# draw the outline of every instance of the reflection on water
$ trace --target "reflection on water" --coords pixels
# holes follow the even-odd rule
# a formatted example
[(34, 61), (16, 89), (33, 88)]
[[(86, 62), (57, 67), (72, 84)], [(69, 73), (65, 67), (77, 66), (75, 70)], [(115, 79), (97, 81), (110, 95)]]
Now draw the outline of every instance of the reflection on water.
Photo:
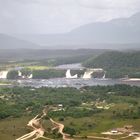
[(123, 81), (119, 79), (113, 80), (115, 79), (85, 79), (87, 80), (81, 79), (73, 79), (59, 78), (55, 78), (53, 79), (43, 79), (37, 80), (33, 79), (29, 80), (20, 80), (18, 81), (20, 86), (30, 86), (38, 88), (43, 86), (46, 87), (72, 87), (79, 88), (85, 86), (89, 86), (104, 85), (108, 85), (123, 84), (127, 84), (131, 85), (140, 86), (140, 82), (124, 81)]

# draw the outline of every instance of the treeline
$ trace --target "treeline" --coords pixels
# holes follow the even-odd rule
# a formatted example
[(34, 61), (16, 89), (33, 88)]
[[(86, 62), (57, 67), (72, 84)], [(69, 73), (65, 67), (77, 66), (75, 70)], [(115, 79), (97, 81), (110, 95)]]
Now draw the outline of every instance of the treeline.
[(94, 55), (94, 57), (98, 56), (100, 54), (86, 54), (78, 55), (78, 54), (75, 56), (69, 56), (65, 57), (67, 56), (63, 57), (63, 56), (55, 58), (45, 59), (47, 60), (43, 59), (45, 60), (39, 60), (39, 64), (38, 62), (39, 65), (48, 66), (56, 66), (66, 64), (81, 63), (86, 60), (90, 58), (90, 57)]
[[(126, 96), (131, 97), (140, 98), (140, 87), (125, 85), (119, 84), (121, 85), (107, 86), (98, 86), (86, 87), (80, 88), (86, 90), (90, 92), (91, 91), (95, 91), (97, 95), (106, 95), (107, 97), (108, 98), (104, 97), (104, 98), (109, 100), (109, 99), (108, 97), (113, 95), (114, 96), (121, 96), (128, 97)], [(119, 100), (118, 100), (114, 102), (119, 102)]]
[(95, 58), (91, 58), (83, 63), (84, 66), (89, 67), (94, 67), (92, 68), (101, 67), (107, 69), (114, 68), (112, 69), (118, 68), (133, 67), (135, 68), (140, 67), (140, 52), (120, 52), (114, 51), (112, 52), (107, 52), (103, 54), (102, 54)]
[[(64, 109), (64, 110), (59, 111), (51, 112), (48, 114), (53, 117), (68, 117), (68, 116), (76, 118), (85, 117), (89, 117), (104, 112), (102, 109), (97, 109), (94, 105), (90, 107), (90, 109), (82, 107), (81, 109), (82, 102), (83, 103), (89, 103), (99, 101), (103, 101), (105, 100), (109, 105), (109, 103), (120, 104), (125, 104), (129, 105), (127, 107), (125, 106), (125, 111), (122, 107), (117, 108), (119, 109), (112, 110), (112, 115), (110, 115), (110, 110), (107, 110), (106, 113), (111, 117), (113, 117), (122, 118), (122, 114), (124, 119), (131, 118), (139, 118), (138, 116), (140, 112), (139, 107), (140, 109), (139, 97), (140, 99), (140, 88), (138, 87), (133, 87), (125, 85), (117, 85), (113, 86), (102, 86), (88, 87), (84, 87), (80, 89), (70, 88), (48, 88), (44, 87), (36, 89), (34, 89), (30, 87), (26, 87), (22, 88), (23, 87), (4, 88), (0, 88), (0, 119), (3, 119), (9, 117), (19, 117), (23, 115), (34, 115), (39, 113), (43, 108), (43, 107), (47, 105), (52, 106), (57, 106), (58, 104), (62, 104)], [(132, 108), (129, 107), (132, 106)], [(134, 110), (133, 112), (131, 111)]]
[[(45, 70), (34, 70), (32, 71), (33, 75), (33, 79), (43, 79), (58, 78), (62, 78), (66, 76), (66, 71), (68, 70), (54, 69), (49, 69)], [(84, 70), (71, 70), (71, 74), (73, 75), (78, 74), (79, 77), (84, 74)]]
[[(57, 78), (61, 78), (65, 77), (66, 73), (67, 70), (55, 69), (51, 69), (37, 70), (24, 69), (20, 70), (23, 75), (28, 76), (31, 74), (33, 74), (33, 79), (44, 79)], [(7, 79), (19, 79), (22, 78), (18, 76), (18, 71), (16, 70), (12, 70), (8, 72)], [(84, 74), (84, 70), (71, 70), (71, 73), (72, 75), (77, 74), (79, 75), (79, 77)]]
[(71, 117), (76, 118), (85, 117), (89, 117), (95, 114), (102, 112), (103, 111), (96, 108), (91, 109), (93, 110), (85, 109), (81, 109), (69, 107), (68, 109), (67, 107), (65, 111), (61, 111), (49, 112), (48, 116), (49, 115), (51, 117), (63, 117), (61, 116), (66, 117)]
[(81, 58), (85, 56), (98, 55), (106, 51), (107, 50), (93, 49), (63, 49), (59, 50), (58, 48), (58, 50), (48, 49), (21, 49), (23, 50), (19, 49), (17, 49), (11, 50), (4, 49), (0, 50), (0, 63), (3, 62), (14, 61), (19, 62), (17, 61), (30, 60), (40, 60), (38, 61), (47, 59), (64, 58), (69, 58), (71, 59), (73, 57), (80, 57), (81, 55)]
[(84, 62), (83, 61), (83, 65), (86, 67), (95, 68), (102, 68), (106, 70), (107, 71), (107, 75), (106, 76), (110, 78), (121, 78), (127, 75), (130, 77), (140, 77), (140, 52), (120, 52), (114, 51), (112, 52), (107, 52), (95, 58), (91, 58)]
[(130, 119), (139, 119), (140, 113), (140, 106), (135, 106), (137, 107), (131, 107), (126, 109), (116, 110), (113, 111), (113, 118), (117, 118)]
[(65, 75), (66, 71), (64, 70), (57, 70), (53, 69), (49, 69), (47, 70), (34, 70), (32, 71), (33, 75), (33, 79), (43, 79), (56, 78), (65, 77)]

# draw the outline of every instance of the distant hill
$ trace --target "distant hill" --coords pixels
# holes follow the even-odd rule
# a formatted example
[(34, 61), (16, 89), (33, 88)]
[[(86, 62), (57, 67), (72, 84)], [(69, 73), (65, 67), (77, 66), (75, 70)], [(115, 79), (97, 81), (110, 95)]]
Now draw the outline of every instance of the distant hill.
[(106, 76), (109, 78), (121, 78), (126, 76), (127, 74), (129, 77), (133, 77), (140, 78), (140, 51), (138, 52), (120, 52), (115, 51), (111, 52), (107, 52), (100, 55), (95, 58), (96, 57), (92, 57), (85, 61), (83, 64), (85, 67), (96, 68), (103, 68), (106, 72), (107, 70)]
[(18, 38), (3, 34), (0, 34), (0, 49), (15, 49), (30, 48), (35, 48), (33, 49), (39, 48), (39, 45), (37, 45), (28, 41), (22, 40), (23, 39), (18, 39)]
[(140, 13), (138, 13), (128, 18), (115, 19), (108, 22), (101, 22), (88, 24), (80, 27), (74, 30), (70, 33), (72, 35), (81, 37), (83, 39), (83, 43), (84, 41), (88, 43), (90, 42), (93, 43), (140, 43), (140, 27), (139, 29), (140, 21)]
[(50, 59), (52, 59), (53, 60), (57, 58), (57, 62), (58, 60), (60, 64), (69, 63), (76, 63), (81, 62), (87, 59), (92, 56), (96, 56), (101, 54), (109, 50), (87, 49), (83, 49), (71, 50), (73, 49), (58, 50), (40, 49), (0, 49), (0, 63), (3, 60), (13, 61), (30, 60)]
[(113, 48), (117, 49), (122, 48), (139, 48), (140, 46), (140, 27), (139, 29), (140, 21), (140, 13), (138, 13), (128, 18), (116, 19), (106, 22), (100, 22), (88, 24), (75, 29), (70, 32), (65, 34), (39, 35), (28, 35), (20, 37), (23, 38), (38, 44), (43, 45), (53, 45), (54, 48), (56, 44), (59, 47), (65, 47), (65, 49), (67, 44), (68, 48), (70, 46), (74, 48), (77, 48), (81, 46), (83, 47), (94, 48)]
[(131, 67), (139, 67), (140, 69), (140, 51), (138, 52), (121, 52), (113, 51), (111, 52), (106, 52), (100, 55), (95, 58), (94, 57), (89, 59), (82, 64), (87, 67), (91, 67), (95, 68), (100, 67), (108, 69), (113, 68)]
[(33, 49), (35, 48), (40, 49), (38, 48), (45, 49), (73, 49), (84, 48), (88, 48), (97, 49), (95, 48), (102, 49), (140, 49), (140, 26), (139, 28), (140, 22), (140, 13), (138, 13), (128, 18), (116, 19), (106, 22), (100, 22), (88, 24), (75, 29), (68, 33), (62, 34), (53, 34), (49, 35), (45, 34), (41, 35), (40, 34), (26, 35), (14, 35), (15, 37), (10, 36), (8, 35), (0, 34), (0, 48), (24, 48)]

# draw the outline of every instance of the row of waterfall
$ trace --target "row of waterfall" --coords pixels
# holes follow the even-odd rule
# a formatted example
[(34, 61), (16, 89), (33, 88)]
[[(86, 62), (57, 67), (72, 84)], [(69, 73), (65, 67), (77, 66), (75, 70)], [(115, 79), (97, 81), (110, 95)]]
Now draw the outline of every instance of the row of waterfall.
[[(86, 79), (91, 79), (92, 78), (92, 74), (95, 72), (104, 72), (104, 74), (102, 78), (103, 79), (105, 79), (106, 74), (103, 69), (99, 69), (101, 68), (97, 69), (90, 69), (86, 70), (82, 76), (81, 77), (81, 78)], [(72, 75), (71, 74), (70, 70), (69, 68), (66, 72), (66, 78), (69, 79), (77, 79), (78, 78), (78, 74)]]
[[(80, 75), (81, 78), (86, 79), (91, 79), (92, 78), (92, 74), (94, 74), (94, 72), (104, 72), (104, 74), (102, 78), (103, 79), (105, 79), (105, 73), (103, 69), (87, 69), (81, 77)], [(33, 78), (33, 74), (32, 73), (28, 74), (24, 74), (20, 71), (18, 71), (18, 75), (17, 75), (19, 79), (32, 79)], [(71, 71), (69, 68), (66, 72), (66, 78), (69, 79), (77, 79), (78, 78), (78, 74), (73, 75), (72, 76)], [(0, 74), (0, 79), (7, 79), (7, 76), (9, 71), (1, 71)]]
[[(29, 75), (22, 74), (22, 72), (20, 71), (18, 71), (18, 78), (27, 79), (32, 79), (33, 78), (33, 74), (29, 74)], [(6, 71), (0, 71), (0, 79), (7, 79), (7, 76), (9, 72), (8, 70)]]
[(18, 77), (24, 79), (32, 79), (33, 78), (33, 74), (25, 75), (21, 73), (23, 72), (19, 71), (18, 72)]

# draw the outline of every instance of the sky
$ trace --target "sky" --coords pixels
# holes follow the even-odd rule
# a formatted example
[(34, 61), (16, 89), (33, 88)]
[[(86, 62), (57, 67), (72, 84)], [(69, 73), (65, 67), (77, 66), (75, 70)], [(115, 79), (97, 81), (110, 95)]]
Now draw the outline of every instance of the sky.
[(82, 25), (94, 22), (105, 22), (112, 19), (129, 17), (135, 13), (140, 11), (140, 0), (0, 0), (0, 32), (2, 33), (13, 34), (52, 34), (69, 32), (69, 31)]

